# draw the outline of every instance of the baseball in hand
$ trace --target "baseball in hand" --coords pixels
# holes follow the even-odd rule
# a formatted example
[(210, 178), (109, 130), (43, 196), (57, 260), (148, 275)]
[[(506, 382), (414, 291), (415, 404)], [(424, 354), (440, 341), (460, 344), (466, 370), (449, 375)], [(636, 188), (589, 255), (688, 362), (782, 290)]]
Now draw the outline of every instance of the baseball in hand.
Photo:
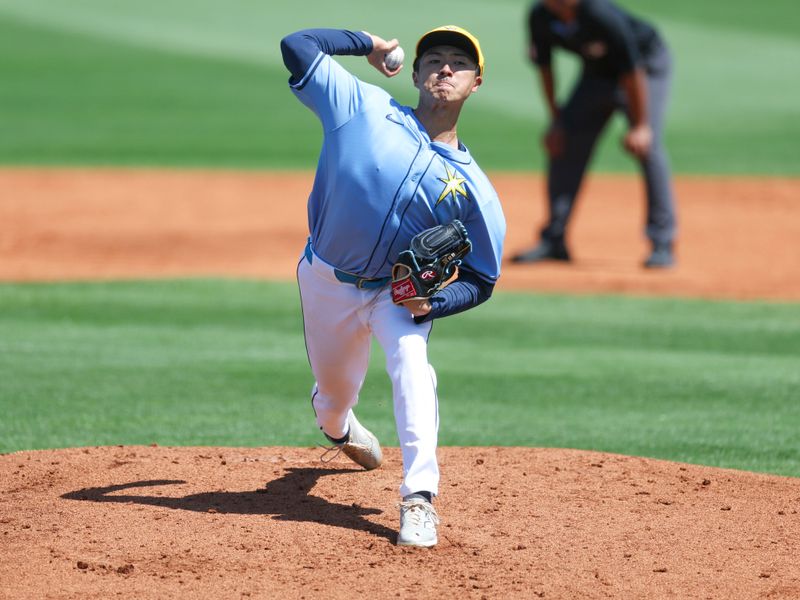
[(402, 65), (404, 61), (404, 53), (403, 49), (399, 45), (395, 49), (385, 55), (384, 62), (388, 70), (393, 71), (399, 69)]

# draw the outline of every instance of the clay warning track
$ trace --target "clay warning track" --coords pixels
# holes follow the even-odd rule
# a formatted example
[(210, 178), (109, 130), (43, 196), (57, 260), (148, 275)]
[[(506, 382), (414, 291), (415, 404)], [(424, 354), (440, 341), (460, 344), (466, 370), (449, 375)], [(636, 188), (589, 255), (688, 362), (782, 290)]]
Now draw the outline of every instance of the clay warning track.
[(389, 447), (385, 464), (377, 471), (363, 472), (342, 456), (330, 464), (320, 463), (318, 448), (210, 448), (116, 447), (24, 452), (0, 456), (0, 596), (4, 598), (328, 598), (332, 599), (373, 598), (800, 598), (800, 480), (593, 452), (528, 448), (441, 448), (443, 479), (438, 510), (442, 520), (439, 545), (431, 551), (396, 547), (397, 487), (401, 473), (400, 451)]
[[(0, 280), (13, 281), (215, 275), (293, 280), (297, 261), (307, 235), (306, 201), (314, 176), (309, 173), (132, 170), (0, 169)], [(592, 175), (583, 190), (569, 236), (573, 264), (505, 265), (498, 288), (591, 293), (623, 293), (741, 299), (800, 300), (800, 242), (800, 179), (678, 177), (676, 184), (679, 209), (678, 267), (666, 272), (649, 272), (640, 267), (648, 249), (643, 233), (644, 208), (641, 185), (636, 177)], [(506, 256), (531, 245), (545, 215), (544, 184), (539, 176), (500, 173), (491, 175), (502, 201), (508, 224)]]

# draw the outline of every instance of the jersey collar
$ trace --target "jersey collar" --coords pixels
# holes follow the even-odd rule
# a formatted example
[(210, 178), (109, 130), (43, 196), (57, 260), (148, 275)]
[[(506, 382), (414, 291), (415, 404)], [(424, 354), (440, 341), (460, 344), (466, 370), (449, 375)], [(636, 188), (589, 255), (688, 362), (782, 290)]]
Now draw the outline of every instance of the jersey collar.
[(468, 149), (459, 138), (459, 149), (454, 148), (448, 144), (432, 141), (426, 129), (416, 116), (412, 108), (408, 106), (404, 106), (404, 112), (414, 123), (420, 136), (429, 146), (433, 151), (449, 160), (463, 164), (468, 164), (472, 162), (472, 159)]

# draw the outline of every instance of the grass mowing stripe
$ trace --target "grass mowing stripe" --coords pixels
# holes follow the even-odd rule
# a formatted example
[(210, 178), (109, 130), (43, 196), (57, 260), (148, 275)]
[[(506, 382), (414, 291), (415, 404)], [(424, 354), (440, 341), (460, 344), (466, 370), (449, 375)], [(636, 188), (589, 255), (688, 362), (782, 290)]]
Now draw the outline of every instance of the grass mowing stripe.
[[(468, 366), (439, 373), (448, 390), (448, 397), (482, 396), (485, 418), (493, 427), (467, 421), (465, 412), (473, 409), (451, 402), (443, 408), (443, 423), (455, 417), (459, 430), (443, 434), (443, 443), (452, 443), (453, 435), (485, 440), (502, 426), (506, 445), (566, 446), (797, 475), (800, 467), (796, 433), (800, 418), (796, 397), (800, 382), (797, 351), (800, 338), (800, 308), (794, 305), (638, 299), (607, 297), (545, 297), (507, 294), (494, 298), (491, 312), (480, 309), (464, 314), (460, 325), (443, 321), (438, 329), (449, 327), (445, 349), (439, 344), (436, 351)], [(474, 362), (475, 345), (491, 345), (496, 336), (506, 351), (480, 352), (480, 363)]]
[[(526, 445), (584, 448), (800, 476), (800, 451), (796, 439), (800, 418), (796, 394), (800, 381), (796, 357), (800, 332), (800, 308), (796, 305), (497, 293), (488, 305), (435, 324), (429, 351), (440, 380), (441, 442), (450, 445)], [(312, 381), (305, 354), (297, 292), (293, 284), (213, 280), (72, 284), (0, 285), (0, 439), (0, 450), (109, 444), (147, 444), (256, 446), (314, 444), (320, 441), (307, 400)], [(375, 349), (358, 413), (388, 445), (396, 445), (389, 383), (383, 369), (382, 351)]]
[(5, 448), (63, 446), (167, 441), (174, 444), (231, 444), (256, 445), (262, 441), (259, 431), (282, 426), (291, 431), (292, 405), (308, 391), (293, 387), (307, 375), (299, 316), (292, 301), (268, 311), (272, 323), (263, 322), (270, 289), (256, 284), (219, 282), (210, 285), (200, 282), (95, 285), (17, 286), (0, 288), (0, 302), (5, 316), (0, 323), (0, 365), (5, 376), (0, 384), (0, 399), (15, 406), (7, 409), (1, 439)]
[(311, 163), (310, 153), (319, 145), (319, 127), (287, 89), (285, 69), (267, 69), (220, 60), (202, 60), (32, 28), (0, 19), (0, 51), (9, 58), (0, 63), (0, 74), (4, 82), (0, 89), (0, 162), (15, 163), (118, 164), (253, 166), (268, 164), (277, 167)]
[[(715, 29), (723, 29), (741, 33), (760, 33), (773, 39), (779, 37), (797, 41), (796, 25), (800, 12), (796, 0), (769, 0), (769, 9), (765, 11), (765, 5), (747, 0), (736, 0), (725, 2), (724, 7), (714, 2), (697, 2), (693, 0), (676, 0), (666, 3), (661, 0), (616, 0), (620, 5), (624, 6), (634, 14), (645, 17), (657, 23), (662, 19), (678, 20), (685, 23), (706, 24)], [(515, 3), (520, 0), (510, 0)]]
[[(85, 0), (60, 7), (42, 0), (0, 0), (0, 50), (7, 58), (0, 66), (0, 130), (0, 162), (19, 164), (152, 164), (263, 167), (312, 167), (320, 144), (317, 122), (289, 95), (277, 43), (286, 32), (308, 25), (306, 15), (284, 6), (257, 6), (238, 0), (221, 12), (217, 2), (194, 2), (188, 11), (185, 0), (112, 6), (99, 0)], [(666, 136), (677, 172), (800, 174), (795, 156), (800, 152), (800, 83), (784, 77), (800, 59), (800, 45), (791, 37), (772, 35), (759, 26), (747, 32), (748, 21), (742, 15), (739, 29), (705, 19), (695, 3), (679, 2), (673, 19), (666, 14), (657, 21), (670, 39), (678, 65)], [(459, 8), (467, 26), (479, 31), (489, 58), (486, 84), (463, 116), (461, 132), (486, 169), (541, 169), (544, 165), (536, 140), (544, 124), (544, 107), (539, 101), (534, 72), (525, 61), (524, 3), (491, 4), (472, 2)], [(347, 26), (356, 21), (378, 32), (388, 27), (384, 8), (320, 3), (313, 12), (330, 26)], [(600, 170), (631, 172), (637, 167), (619, 148), (623, 120), (618, 119), (600, 146), (595, 163)], [(343, 58), (349, 68), (367, 80), (383, 84), (405, 104), (416, 100), (407, 76), (382, 81), (362, 59)], [(419, 33), (419, 20), (412, 11), (391, 20), (392, 34), (413, 41)], [(565, 92), (576, 71), (575, 62), (564, 58), (559, 66), (560, 91)], [(429, 18), (449, 20), (454, 2), (425, 8)], [(770, 12), (770, 22), (781, 21), (775, 9), (790, 23), (794, 5), (782, 4)], [(752, 15), (748, 3), (738, 0), (730, 14)], [(781, 94), (764, 94), (768, 89), (781, 89)]]

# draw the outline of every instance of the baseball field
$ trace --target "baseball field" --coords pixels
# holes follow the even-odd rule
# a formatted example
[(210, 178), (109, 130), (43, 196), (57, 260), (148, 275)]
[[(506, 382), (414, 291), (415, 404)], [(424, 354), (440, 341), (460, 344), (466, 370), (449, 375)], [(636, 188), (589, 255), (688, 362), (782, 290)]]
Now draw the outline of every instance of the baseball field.
[[(487, 60), (485, 84), (465, 109), (458, 133), (493, 180), (508, 220), (507, 256), (531, 244), (546, 214), (540, 134), (546, 123), (534, 73), (525, 60), (526, 2), (405, 2), (399, 15), (386, 5), (314, 0), (304, 3), (186, 0), (102, 1), (0, 0), (0, 461), (0, 598), (772, 598), (800, 598), (800, 137), (800, 43), (795, 32), (800, 10), (791, 0), (713, 2), (629, 0), (619, 2), (657, 25), (669, 41), (677, 64), (666, 133), (678, 200), (678, 266), (663, 272), (645, 271), (643, 184), (619, 143), (625, 123), (614, 120), (599, 147), (570, 232), (572, 264), (506, 265), (493, 298), (485, 306), (435, 323), (429, 349), (439, 379), (442, 486), (437, 508), (442, 519), (439, 546), (426, 552), (395, 547), (401, 463), (382, 351), (376, 343), (357, 414), (387, 448), (383, 468), (364, 473), (343, 457), (324, 464), (309, 399), (311, 384), (294, 273), (307, 233), (306, 204), (320, 143), (319, 123), (289, 92), (278, 46), (281, 36), (304, 27), (346, 27), (398, 38), (408, 53), (422, 31), (455, 21), (480, 37)], [(342, 64), (411, 105), (416, 99), (409, 72), (385, 81), (360, 58), (342, 57)], [(567, 91), (578, 65), (559, 56), (559, 93)]]

